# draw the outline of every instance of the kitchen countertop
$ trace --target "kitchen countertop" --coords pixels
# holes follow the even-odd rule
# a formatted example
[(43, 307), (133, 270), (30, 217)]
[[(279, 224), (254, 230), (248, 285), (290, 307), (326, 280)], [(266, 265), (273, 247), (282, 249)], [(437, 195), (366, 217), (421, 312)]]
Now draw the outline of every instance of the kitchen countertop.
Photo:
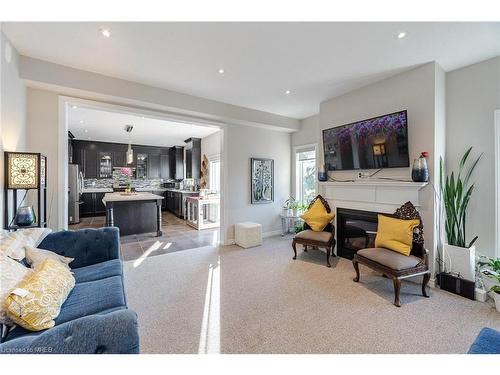
[(171, 188), (167, 188), (166, 191), (179, 192), (177, 193), (187, 194), (191, 194), (195, 193), (199, 194), (199, 191), (184, 190)]
[(113, 188), (106, 188), (93, 187), (89, 188), (84, 188), (82, 191), (82, 193), (109, 193), (113, 192)]
[(141, 188), (135, 188), (135, 191), (140, 192), (153, 192), (151, 191), (159, 192), (163, 192), (168, 190), (165, 188), (158, 187), (158, 188), (147, 187), (143, 187)]
[(153, 200), (163, 199), (165, 197), (146, 192), (140, 192), (130, 195), (122, 195), (122, 193), (117, 192), (115, 193), (106, 193), (102, 201), (105, 205), (107, 202), (128, 201), (132, 201)]

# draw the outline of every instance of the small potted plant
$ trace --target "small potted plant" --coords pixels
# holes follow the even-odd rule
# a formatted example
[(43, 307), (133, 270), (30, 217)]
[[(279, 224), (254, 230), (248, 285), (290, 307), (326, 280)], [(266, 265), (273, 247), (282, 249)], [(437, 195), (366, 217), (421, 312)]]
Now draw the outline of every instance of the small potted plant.
[(489, 296), (494, 299), (496, 305), (496, 309), (500, 312), (500, 258), (496, 259), (490, 258), (482, 258), (484, 259), (479, 261), (480, 273), (481, 273), (483, 282)]
[(287, 216), (291, 216), (293, 215), (293, 211), (297, 206), (297, 202), (294, 197), (290, 196), (284, 203), (283, 208), (283, 215)]

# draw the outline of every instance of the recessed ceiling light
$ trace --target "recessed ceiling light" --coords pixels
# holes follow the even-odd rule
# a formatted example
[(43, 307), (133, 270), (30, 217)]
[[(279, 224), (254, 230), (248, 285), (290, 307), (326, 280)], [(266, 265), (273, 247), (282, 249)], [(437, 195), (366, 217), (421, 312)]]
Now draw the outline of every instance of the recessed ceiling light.
[(72, 109), (77, 109), (78, 108), (75, 104), (74, 106), (73, 104)]
[(88, 133), (88, 130), (86, 129), (83, 131), (86, 133)]
[(286, 90), (285, 93), (286, 95), (290, 95), (291, 93), (291, 91), (290, 90)]
[(406, 37), (407, 35), (407, 33), (405, 32), (400, 32), (397, 34), (397, 38), (400, 39), (402, 39)]
[(111, 31), (109, 29), (105, 28), (101, 28), (100, 31), (100, 32), (104, 37), (109, 38), (111, 35)]
[(79, 123), (82, 124), (85, 122), (82, 120), (80, 120)]
[(218, 73), (220, 74), (224, 74), (225, 72), (226, 71), (222, 68), (219, 68)]

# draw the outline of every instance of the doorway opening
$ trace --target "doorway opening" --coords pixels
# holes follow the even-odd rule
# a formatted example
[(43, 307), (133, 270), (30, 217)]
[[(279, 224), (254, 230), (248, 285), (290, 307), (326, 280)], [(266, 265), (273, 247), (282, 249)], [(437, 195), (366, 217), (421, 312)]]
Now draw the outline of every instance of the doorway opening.
[[(207, 246), (219, 245), (222, 226), (220, 208), (223, 195), (222, 184), (221, 156), (223, 152), (223, 125), (150, 111), (73, 98), (62, 98), (65, 127), (64, 152), (67, 156), (62, 182), (67, 188), (68, 194), (63, 205), (65, 224), (68, 229), (96, 228), (113, 225), (120, 228), (122, 256), (124, 260), (133, 260), (139, 265), (147, 257)], [(218, 155), (218, 159), (212, 158), (207, 172), (209, 184), (202, 184), (202, 160), (208, 156)], [(216, 209), (199, 209), (209, 198)], [(205, 221), (212, 221), (209, 229), (196, 224)], [(194, 217), (188, 213), (196, 214), (197, 221), (187, 219)]]

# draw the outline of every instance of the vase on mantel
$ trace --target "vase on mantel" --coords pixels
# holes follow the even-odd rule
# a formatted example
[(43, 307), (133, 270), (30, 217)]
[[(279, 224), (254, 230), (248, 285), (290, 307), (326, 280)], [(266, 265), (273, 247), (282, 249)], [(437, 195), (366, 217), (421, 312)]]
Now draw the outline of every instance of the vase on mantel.
[(413, 181), (416, 182), (427, 182), (429, 178), (429, 172), (427, 163), (426, 158), (428, 155), (428, 153), (423, 151), (419, 157), (414, 159), (412, 168), (412, 172), (411, 176)]

